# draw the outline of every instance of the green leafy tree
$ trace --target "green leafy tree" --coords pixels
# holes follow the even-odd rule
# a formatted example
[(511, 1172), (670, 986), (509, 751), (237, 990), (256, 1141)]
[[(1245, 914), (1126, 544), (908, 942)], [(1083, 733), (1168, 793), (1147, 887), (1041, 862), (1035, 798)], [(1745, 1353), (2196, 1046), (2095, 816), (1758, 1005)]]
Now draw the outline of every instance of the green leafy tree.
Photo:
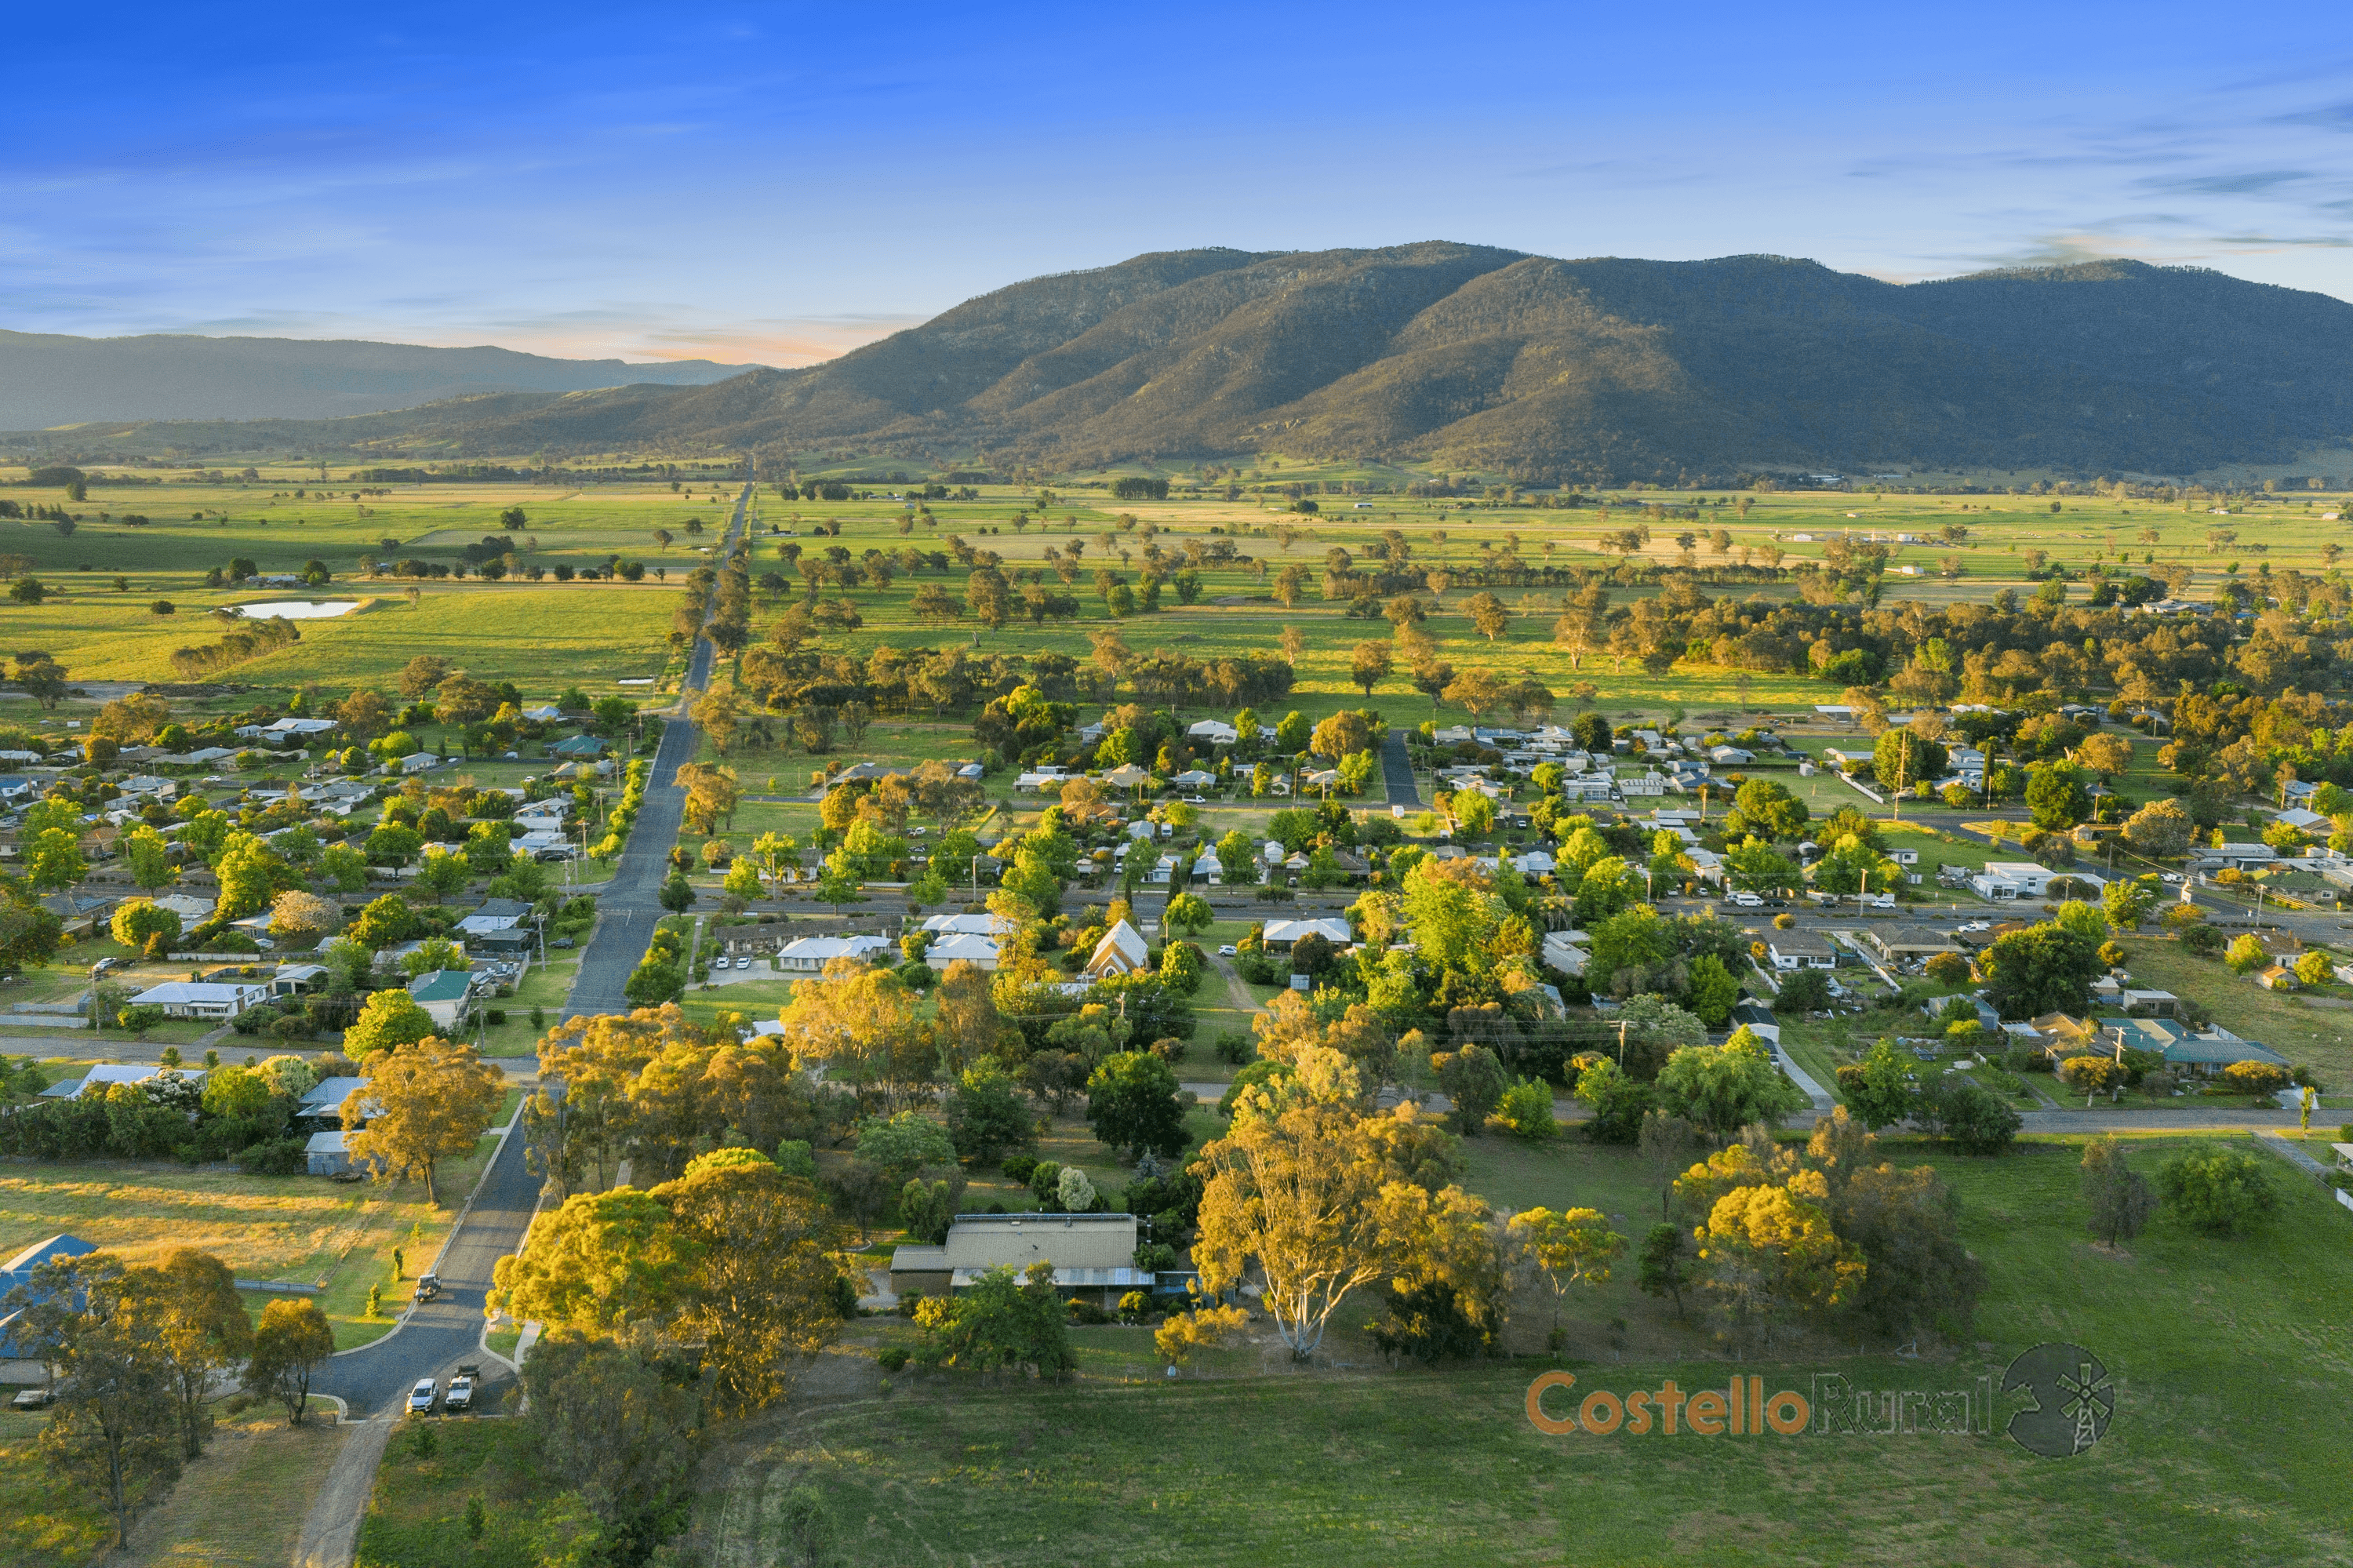
[(2065, 830), (2089, 818), (2092, 801), (2083, 770), (2071, 761), (2039, 763), (2030, 769), (2024, 796), (2036, 825), (2051, 831)]
[(159, 1325), (161, 1347), (168, 1363), (170, 1390), (178, 1414), (185, 1459), (199, 1457), (213, 1423), (210, 1409), (215, 1375), (245, 1363), (253, 1344), (253, 1330), (232, 1272), (219, 1258), (193, 1248), (180, 1247), (140, 1277), (141, 1292)]
[(1740, 983), (1719, 958), (1710, 952), (1693, 959), (1689, 965), (1689, 1009), (1712, 1027), (1722, 1027), (1740, 996)]
[(1542, 1275), (1555, 1296), (1553, 1332), (1559, 1332), (1559, 1304), (1570, 1289), (1578, 1286), (1598, 1287), (1609, 1281), (1613, 1263), (1623, 1255), (1627, 1238), (1609, 1229), (1606, 1217), (1598, 1209), (1574, 1208), (1562, 1213), (1540, 1207), (1512, 1216), (1507, 1232), (1528, 1262)]
[(142, 1277), (103, 1252), (79, 1257), (58, 1256), (33, 1268), (15, 1336), (37, 1349), (58, 1374), (58, 1406), (41, 1428), (37, 1445), (50, 1472), (98, 1502), (113, 1523), (116, 1547), (127, 1546), (132, 1521), (144, 1504), (161, 1494), (179, 1476), (181, 1449), (178, 1413), (164, 1324), (144, 1304)]
[[(1761, 778), (1746, 780), (1735, 791), (1732, 819), (1727, 819), (1727, 834), (1748, 834), (1770, 842), (1795, 842), (1810, 818), (1808, 807), (1778, 780)], [(1606, 724), (1599, 749), (1607, 750)]]
[(343, 1052), (356, 1061), (364, 1062), (375, 1052), (412, 1044), (436, 1033), (436, 1026), (430, 1015), (406, 991), (394, 989), (373, 992), (363, 1005), (359, 1016), (345, 1031)]
[(912, 1111), (902, 1111), (888, 1118), (870, 1118), (860, 1124), (856, 1141), (859, 1156), (878, 1167), (895, 1181), (925, 1166), (943, 1167), (955, 1163), (957, 1152), (948, 1131), (938, 1123)]
[(1947, 758), (1943, 746), (1916, 735), (1907, 726), (1893, 726), (1880, 735), (1873, 750), (1873, 775), (1883, 787), (1909, 789), (1922, 782), (1935, 779), (1945, 772)]
[(1653, 1225), (1646, 1234), (1638, 1255), (1638, 1287), (1646, 1294), (1658, 1298), (1672, 1298), (1678, 1318), (1683, 1315), (1683, 1295), (1691, 1283), (1691, 1266), (1694, 1260), (1687, 1232), (1682, 1226), (1663, 1223)]
[(1040, 1261), (1018, 1277), (1008, 1266), (986, 1271), (970, 1289), (953, 1297), (924, 1298), (917, 1306), (916, 1321), (926, 1336), (920, 1359), (930, 1364), (987, 1372), (1029, 1370), (1043, 1378), (1059, 1378), (1075, 1367), (1075, 1356), (1069, 1344), (1067, 1311), (1054, 1287), (1051, 1265)]
[(1479, 1044), (1468, 1044), (1456, 1051), (1434, 1054), (1430, 1059), (1440, 1089), (1451, 1103), (1451, 1120), (1455, 1131), (1464, 1136), (1477, 1137), (1501, 1103), (1510, 1080), (1496, 1054)]
[(2175, 1156), (2159, 1170), (2158, 1187), (2166, 1204), (2189, 1226), (2213, 1234), (2236, 1236), (2270, 1221), (2283, 1202), (2265, 1160), (2237, 1148), (2218, 1147)]
[(1539, 1080), (1521, 1078), (1504, 1091), (1495, 1114), (1496, 1122), (1515, 1138), (1531, 1142), (1549, 1141), (1558, 1136), (1558, 1125), (1554, 1113), (1554, 1097), (1551, 1086)]
[(534, 1444), (553, 1480), (584, 1518), (572, 1535), (581, 1550), (550, 1561), (575, 1563), (623, 1560), (639, 1555), (644, 1549), (614, 1551), (607, 1543), (654, 1542), (678, 1530), (691, 1510), (691, 1477), (698, 1460), (696, 1438), (702, 1414), (696, 1372), (650, 1334), (616, 1340), (563, 1329), (542, 1338), (525, 1365), (523, 1380)]
[(2148, 916), (2162, 895), (2162, 883), (2154, 873), (2137, 878), (2119, 877), (2106, 883), (2102, 895), (2103, 910), (2109, 927), (2117, 933), (2128, 933), (2137, 929)]
[(367, 904), (347, 927), (346, 935), (356, 944), (373, 952), (410, 940), (418, 931), (418, 919), (406, 899), (396, 894), (385, 894)]
[(1915, 1097), (1907, 1069), (1892, 1042), (1883, 1038), (1873, 1044), (1860, 1063), (1839, 1067), (1837, 1076), (1850, 1111), (1870, 1130), (1902, 1122), (1911, 1114)]
[(965, 1070), (946, 1105), (948, 1133), (956, 1156), (977, 1168), (997, 1163), (1008, 1153), (1030, 1148), (1036, 1143), (1035, 1124), (1011, 1077), (992, 1063), (984, 1063)]
[(290, 1425), (301, 1425), (305, 1419), (311, 1382), (315, 1372), (335, 1351), (332, 1327), (315, 1299), (280, 1299), (269, 1302), (254, 1332), (252, 1350), (244, 1375), (244, 1388), (252, 1394), (278, 1400), (287, 1411)]
[(1979, 966), (1990, 977), (1983, 993), (2004, 1019), (2023, 1020), (2052, 1012), (2078, 1010), (2083, 1006), (2089, 984), (2101, 971), (2097, 942), (2055, 925), (2045, 924), (2002, 935), (1980, 958)]
[[(1170, 936), (1189, 936), (1208, 929), (1216, 917), (1207, 901), (1189, 892), (1177, 894), (1169, 900), (1162, 914), (1162, 929)], [(1233, 879), (1233, 868), (1225, 864), (1224, 845), (1221, 842), (1218, 856), (1229, 882)], [(1239, 834), (1229, 834), (1229, 840)]]
[(1634, 1144), (1656, 1098), (1651, 1086), (1630, 1075), (1613, 1060), (1605, 1056), (1588, 1060), (1577, 1075), (1574, 1097), (1594, 1113), (1582, 1126), (1586, 1136), (1592, 1141), (1623, 1145)]
[(1167, 1062), (1147, 1052), (1120, 1052), (1104, 1058), (1089, 1076), (1087, 1117), (1100, 1143), (1138, 1155), (1147, 1151), (1166, 1159), (1180, 1152), (1187, 1142), (1176, 1075)]
[(1722, 1046), (1686, 1046), (1675, 1051), (1660, 1073), (1657, 1086), (1661, 1107), (1724, 1139), (1752, 1124), (1772, 1125), (1806, 1106), (1806, 1097), (1775, 1065), (1767, 1050), (1745, 1026)]
[(47, 828), (34, 833), (21, 844), (25, 879), (36, 892), (61, 892), (79, 884), (88, 875), (88, 863), (79, 848), (79, 837), (72, 830)]
[(176, 911), (160, 907), (146, 899), (129, 899), (117, 907), (109, 927), (115, 941), (134, 951), (142, 951), (157, 940), (166, 947), (178, 939), (182, 931), (182, 922)]
[(1923, 1128), (1962, 1153), (1978, 1157), (2000, 1153), (2011, 1144), (2022, 1122), (2019, 1113), (1999, 1095), (1967, 1073), (1952, 1072), (1933, 1076), (1922, 1086), (1915, 1116)]

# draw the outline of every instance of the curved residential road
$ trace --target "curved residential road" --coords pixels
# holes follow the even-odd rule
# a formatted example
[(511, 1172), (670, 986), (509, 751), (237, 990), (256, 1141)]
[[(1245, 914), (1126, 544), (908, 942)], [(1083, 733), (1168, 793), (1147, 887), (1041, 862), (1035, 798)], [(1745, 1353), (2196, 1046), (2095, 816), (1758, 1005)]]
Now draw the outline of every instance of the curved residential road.
[(476, 1190), (460, 1224), (445, 1245), (435, 1269), (444, 1287), (434, 1301), (412, 1308), (396, 1330), (373, 1344), (332, 1357), (313, 1379), (312, 1392), (343, 1398), (353, 1421), (400, 1414), (408, 1388), (424, 1376), (445, 1381), (461, 1362), (481, 1362), (485, 1377), (476, 1402), (477, 1411), (495, 1411), (512, 1386), (512, 1374), (480, 1352), (485, 1323), (485, 1299), (497, 1259), (516, 1251), (529, 1224), (543, 1182), (526, 1170), (525, 1144), (518, 1115)]
[[(658, 896), (681, 823), (684, 793), (675, 783), (677, 771), (699, 748), (699, 732), (687, 716), (694, 695), (707, 686), (714, 651), (707, 639), (699, 637), (677, 706), (677, 715), (668, 723), (655, 756), (641, 811), (609, 882), (597, 890), (598, 918), (563, 1012), (565, 1018), (628, 1011), (631, 1005), (622, 990), (648, 948), (662, 911)], [(752, 486), (747, 483), (739, 497), (717, 556), (722, 560), (744, 526)]]

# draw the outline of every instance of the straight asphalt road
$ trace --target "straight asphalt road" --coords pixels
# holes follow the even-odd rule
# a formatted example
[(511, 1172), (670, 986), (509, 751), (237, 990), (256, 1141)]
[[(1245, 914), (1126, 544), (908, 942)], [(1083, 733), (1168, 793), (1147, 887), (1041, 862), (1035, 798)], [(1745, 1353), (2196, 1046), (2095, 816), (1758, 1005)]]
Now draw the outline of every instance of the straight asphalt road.
[[(692, 758), (699, 747), (699, 732), (686, 715), (696, 694), (707, 686), (714, 650), (707, 639), (698, 639), (675, 716), (667, 724), (653, 763), (642, 808), (610, 881), (597, 891), (598, 918), (563, 1013), (565, 1018), (630, 1011), (623, 989), (649, 945), (663, 911), (657, 895), (668, 874), (668, 858), (678, 839), (685, 792), (674, 782), (680, 766)], [(747, 484), (739, 498), (716, 558), (722, 559), (744, 525), (751, 487)]]
[[(435, 1301), (415, 1307), (396, 1331), (369, 1346), (332, 1357), (313, 1379), (313, 1392), (342, 1398), (353, 1421), (389, 1422), (402, 1414), (409, 1388), (430, 1376), (443, 1387), (459, 1364), (477, 1361), (484, 1370), (475, 1404), (477, 1413), (496, 1414), (516, 1391), (514, 1375), (480, 1351), (486, 1301), (497, 1261), (519, 1250), (544, 1182), (527, 1169), (526, 1145), (517, 1116), (434, 1267), (443, 1287)], [(677, 771), (697, 750), (698, 736), (686, 713), (709, 677), (712, 651), (707, 640), (698, 640), (685, 688), (658, 748), (644, 804), (612, 879), (599, 893), (599, 917), (564, 1015), (628, 1011), (621, 988), (645, 951), (660, 911), (657, 896), (681, 823), (683, 795), (674, 783)], [(383, 1440), (381, 1425), (357, 1435), (305, 1520), (298, 1550), (298, 1568), (349, 1568)], [(719, 557), (744, 528), (752, 487), (747, 483), (738, 499)]]
[(1419, 809), (1422, 806), (1414, 778), (1405, 740), (1401, 733), (1393, 728), (1386, 738), (1381, 754), (1388, 804)]

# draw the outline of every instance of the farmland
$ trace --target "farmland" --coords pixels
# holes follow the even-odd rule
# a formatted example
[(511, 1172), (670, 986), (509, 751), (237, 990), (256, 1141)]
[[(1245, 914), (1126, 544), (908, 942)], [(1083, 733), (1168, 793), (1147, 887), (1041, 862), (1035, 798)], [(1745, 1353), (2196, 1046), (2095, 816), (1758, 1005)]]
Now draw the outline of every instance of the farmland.
[[(2185, 593), (2202, 598), (2227, 578), (2324, 567), (2334, 496), (2243, 497), (2231, 517), (2127, 497), (1619, 492), (1609, 507), (1559, 510), (1383, 495), (1362, 503), (1329, 498), (1318, 516), (1273, 512), (1263, 496), (1117, 503), (1080, 488), (1039, 510), (1034, 493), (1001, 488), (912, 511), (887, 497), (841, 503), (787, 501), (760, 487), (754, 577), (774, 569), (798, 587), (778, 549), (939, 552), (951, 534), (1000, 556), (1008, 576), (1035, 568), (1056, 588), (1046, 551), (1081, 546), (1069, 585), (1077, 618), (1002, 629), (920, 624), (910, 607), (919, 586), (942, 581), (960, 599), (965, 569), (950, 562), (846, 591), (862, 623), (819, 644), (861, 655), (884, 643), (1087, 655), (1087, 633), (1113, 619), (1092, 584), (1103, 565), (1132, 582), (1148, 547), (1181, 567), (1191, 546), (1229, 546), (1237, 560), (1201, 559), (1199, 600), (1120, 621), (1130, 645), (1206, 658), (1274, 648), (1287, 626), (1303, 634), (1297, 703), (1310, 716), (1369, 700), (1349, 684), (1349, 650), (1387, 627), (1350, 620), (1315, 588), (1335, 547), (1361, 559), (1387, 529), (1399, 533), (1417, 564), (1463, 570), (1508, 553), (1538, 578), (1575, 567), (1609, 575), (1623, 556), (1602, 549), (1604, 535), (1648, 523), (1653, 537), (1630, 558), (1659, 567), (1677, 561), (1676, 532), (1693, 533), (1698, 569), (1820, 561), (1837, 534), (1915, 536), (1892, 547), (1886, 599), (1936, 604), (2032, 589), (2028, 566), (2189, 570)], [(172, 648), (205, 639), (202, 611), (272, 594), (204, 588), (205, 572), (242, 556), (266, 573), (325, 565), (333, 581), (306, 596), (375, 599), (350, 618), (304, 623), (302, 642), (238, 667), (235, 680), (264, 686), (382, 683), (414, 653), (431, 651), (536, 694), (659, 672), (671, 604), (661, 577), (683, 573), (723, 523), (733, 484), (410, 484), (351, 500), (352, 483), (323, 497), (288, 471), (249, 482), (97, 489), (70, 537), (44, 522), (0, 522), (0, 554), (18, 556), (63, 598), (8, 610), (12, 630), (85, 679), (157, 678)], [(1548, 640), (1559, 594), (1537, 587), (1500, 593), (1517, 619), (1495, 641), (1481, 636), (1463, 612), (1468, 589), (1437, 595), (1430, 629), (1449, 662), (1535, 677), (1564, 695), (1588, 683), (1612, 715), (1788, 709), (1821, 698), (1820, 682), (1687, 664), (1655, 674), (1603, 653), (1577, 659)], [(543, 568), (597, 567), (616, 556), (647, 567), (642, 582), (504, 583), (357, 576), (361, 556), (454, 565), (513, 507), (517, 560)], [(1338, 488), (1411, 476), (1302, 465), (1270, 455), (1250, 479)], [(1417, 718), (1428, 711), (1399, 670), (1373, 686), (1371, 705)], [(1270, 597), (1284, 567), (1306, 568), (1300, 602), (1285, 607)], [(1731, 582), (1736, 596), (1792, 597), (1788, 584)], [(902, 744), (881, 728), (869, 747), (888, 760)], [(1647, 510), (1695, 508), (1697, 521), (1651, 520)], [(176, 607), (168, 619), (146, 609), (160, 597)], [(1620, 603), (1654, 589), (1614, 588)]]

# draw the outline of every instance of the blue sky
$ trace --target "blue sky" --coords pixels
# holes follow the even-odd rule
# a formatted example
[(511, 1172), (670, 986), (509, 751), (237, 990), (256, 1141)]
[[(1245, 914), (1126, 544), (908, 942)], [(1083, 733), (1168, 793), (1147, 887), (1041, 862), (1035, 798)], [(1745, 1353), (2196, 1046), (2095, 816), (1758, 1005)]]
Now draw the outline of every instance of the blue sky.
[(44, 10), (12, 26), (15, 85), (0, 198), (0, 327), (96, 334), (184, 331), (504, 345), (561, 355), (806, 364), (1021, 278), (1201, 244), (1277, 250), (1452, 238), (1556, 255), (1690, 258), (1769, 250), (1904, 281), (2021, 262), (2111, 256), (2192, 264), (2353, 299), (2353, 14), (2344, 5), (2065, 6), (1391, 5), (1200, 5), (1142, 14), (1099, 6), (509, 5), (299, 8)]

